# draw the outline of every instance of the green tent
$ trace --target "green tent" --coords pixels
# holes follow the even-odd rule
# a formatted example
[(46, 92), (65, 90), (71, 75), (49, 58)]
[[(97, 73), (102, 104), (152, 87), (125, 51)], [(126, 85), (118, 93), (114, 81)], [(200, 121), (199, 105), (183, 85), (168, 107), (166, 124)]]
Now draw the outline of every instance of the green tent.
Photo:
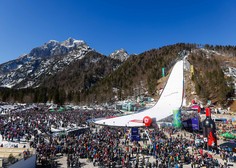
[(236, 139), (236, 136), (235, 136), (232, 134), (228, 132), (226, 132), (220, 135), (221, 136), (225, 138), (234, 139)]

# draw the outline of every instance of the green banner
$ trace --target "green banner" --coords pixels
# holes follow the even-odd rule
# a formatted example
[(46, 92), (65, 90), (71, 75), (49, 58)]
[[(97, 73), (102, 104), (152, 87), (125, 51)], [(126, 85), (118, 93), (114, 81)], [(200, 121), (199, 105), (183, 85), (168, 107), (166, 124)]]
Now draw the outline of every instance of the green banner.
[(165, 68), (162, 68), (162, 77), (165, 77)]
[(182, 127), (181, 116), (181, 109), (174, 109), (173, 112), (173, 126), (176, 128), (181, 128)]

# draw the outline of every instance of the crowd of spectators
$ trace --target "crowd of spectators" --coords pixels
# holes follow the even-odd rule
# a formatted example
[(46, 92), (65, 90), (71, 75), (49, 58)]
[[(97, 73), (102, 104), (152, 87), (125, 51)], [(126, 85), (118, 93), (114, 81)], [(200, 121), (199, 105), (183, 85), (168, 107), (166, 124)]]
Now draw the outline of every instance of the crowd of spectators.
[[(130, 129), (126, 128), (115, 128), (104, 126), (96, 126), (91, 123), (87, 123), (90, 119), (116, 115), (117, 112), (109, 110), (69, 110), (62, 112), (51, 112), (45, 107), (25, 110), (21, 112), (17, 111), (0, 117), (0, 130), (3, 140), (10, 141), (20, 141), (24, 140), (29, 142), (30, 146), (36, 149), (38, 165), (56, 167), (57, 163), (54, 161), (59, 157), (67, 157), (67, 167), (79, 167), (83, 166), (80, 159), (87, 159), (87, 161), (92, 163), (94, 167), (154, 167), (164, 168), (167, 167), (183, 167), (184, 163), (195, 167), (199, 167), (204, 165), (208, 167), (227, 167), (221, 164), (208, 153), (203, 151), (201, 147), (196, 146), (193, 136), (187, 138), (186, 133), (181, 133), (172, 127), (162, 128), (157, 127), (153, 129), (143, 128), (140, 129), (141, 141), (135, 141), (131, 142), (130, 137)], [(63, 128), (80, 127), (89, 126), (88, 130), (82, 133), (68, 134), (60, 134), (54, 135), (51, 130), (52, 126), (55, 128)], [(222, 152), (221, 156), (226, 160), (231, 156), (226, 153)]]

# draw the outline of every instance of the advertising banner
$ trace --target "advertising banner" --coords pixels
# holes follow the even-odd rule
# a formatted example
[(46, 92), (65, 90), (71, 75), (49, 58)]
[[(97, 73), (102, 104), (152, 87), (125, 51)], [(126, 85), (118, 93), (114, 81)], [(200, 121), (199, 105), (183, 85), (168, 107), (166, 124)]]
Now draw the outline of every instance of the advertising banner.
[(138, 127), (134, 127), (132, 128), (131, 129), (131, 136), (134, 135), (139, 135), (139, 132)]
[(132, 129), (131, 127), (131, 141), (140, 141), (140, 137), (139, 130), (137, 127), (133, 127)]
[(176, 128), (181, 128), (182, 124), (181, 119), (181, 109), (174, 109), (173, 112), (173, 126)]
[(183, 121), (183, 125), (186, 129), (193, 130), (199, 130), (199, 119), (197, 118), (193, 118)]

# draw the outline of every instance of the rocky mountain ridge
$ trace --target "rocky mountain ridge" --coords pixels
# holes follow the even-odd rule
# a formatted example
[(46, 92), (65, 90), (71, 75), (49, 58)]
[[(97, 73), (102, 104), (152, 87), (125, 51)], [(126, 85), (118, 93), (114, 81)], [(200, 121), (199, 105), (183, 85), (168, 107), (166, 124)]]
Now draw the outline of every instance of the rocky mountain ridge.
[(128, 54), (126, 50), (122, 49), (118, 50), (117, 50), (110, 54), (109, 57), (114, 58), (112, 59), (117, 59), (123, 62), (127, 60), (128, 59), (130, 55)]
[[(40, 85), (42, 80), (46, 76), (53, 75), (61, 71), (65, 68), (69, 66), (71, 63), (81, 59), (86, 56), (86, 54), (90, 52), (95, 50), (91, 49), (83, 40), (77, 40), (70, 38), (62, 42), (59, 42), (55, 40), (51, 40), (43, 45), (32, 49), (29, 54), (21, 55), (18, 59), (10, 61), (0, 65), (0, 86), (10, 88), (21, 88), (36, 87)], [(111, 54), (111, 59), (114, 55), (114, 59), (122, 60), (127, 59), (128, 55), (123, 49), (121, 52), (117, 52)]]
[(51, 40), (43, 45), (44, 46), (37, 47), (31, 50), (29, 54), (30, 56), (35, 57), (48, 57), (61, 55), (65, 55), (69, 53), (71, 51), (75, 49), (81, 48), (81, 47), (87, 50), (91, 49), (90, 48), (83, 40), (76, 40), (72, 38), (70, 38), (62, 42), (59, 42), (55, 40)]

